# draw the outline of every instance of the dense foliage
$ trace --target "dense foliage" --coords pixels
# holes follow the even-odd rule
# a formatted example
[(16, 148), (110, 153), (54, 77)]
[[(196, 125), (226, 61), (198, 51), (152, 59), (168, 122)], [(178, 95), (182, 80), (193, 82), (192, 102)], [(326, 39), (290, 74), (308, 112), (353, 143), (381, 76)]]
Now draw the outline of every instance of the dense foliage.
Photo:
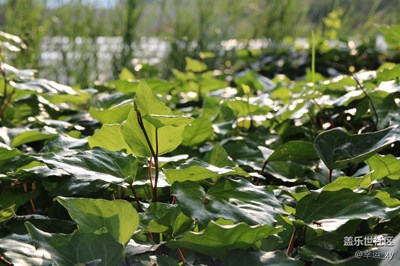
[[(233, 74), (209, 70), (203, 62), (187, 58), (185, 71), (174, 70), (171, 80), (152, 78), (137, 81), (125, 68), (118, 79), (87, 89), (77, 89), (48, 80), (35, 78), (33, 70), (21, 70), (8, 65), (1, 57), (0, 98), (0, 265), (273, 265), (386, 264), (399, 261), (400, 201), (399, 123), (400, 119), (400, 65), (385, 63), (376, 70), (325, 78), (314, 70), (319, 58), (314, 50), (309, 70), (295, 81), (282, 74), (269, 78), (250, 68)], [(24, 46), (18, 37), (1, 32), (2, 48), (16, 51)], [(374, 242), (350, 246), (348, 240), (356, 237), (389, 240), (384, 246)], [(384, 28), (389, 41), (398, 37), (399, 28)]]

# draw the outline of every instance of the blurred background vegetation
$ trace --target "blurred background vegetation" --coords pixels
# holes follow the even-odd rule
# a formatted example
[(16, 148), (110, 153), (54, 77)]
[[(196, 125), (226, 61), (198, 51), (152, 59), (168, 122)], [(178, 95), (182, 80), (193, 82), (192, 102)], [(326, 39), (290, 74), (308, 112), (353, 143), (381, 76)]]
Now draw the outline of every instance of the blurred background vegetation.
[(8, 58), (9, 63), (20, 68), (32, 68), (39, 69), (39, 75), (65, 83), (76, 84), (87, 87), (97, 80), (116, 79), (124, 66), (140, 78), (149, 75), (169, 76), (172, 69), (184, 70), (186, 56), (203, 60), (212, 68), (220, 69), (232, 66), (245, 51), (256, 50), (258, 55), (263, 55), (263, 49), (273, 43), (294, 43), (297, 38), (309, 38), (312, 30), (318, 38), (342, 40), (355, 39), (365, 41), (376, 38), (379, 29), (374, 25), (398, 23), (400, 16), (400, 0), (302, 0), (217, 0), (67, 0), (0, 0), (0, 30), (20, 36), (29, 47), (24, 51)]

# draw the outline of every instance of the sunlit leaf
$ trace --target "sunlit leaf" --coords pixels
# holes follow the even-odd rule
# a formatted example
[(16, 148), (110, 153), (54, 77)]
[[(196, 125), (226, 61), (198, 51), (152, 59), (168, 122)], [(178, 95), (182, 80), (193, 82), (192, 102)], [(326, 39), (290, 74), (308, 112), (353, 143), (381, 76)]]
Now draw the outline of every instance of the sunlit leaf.
[(399, 179), (400, 177), (400, 160), (390, 154), (386, 155), (381, 155), (377, 154), (366, 160), (366, 162), (369, 166), (371, 171), (372, 171), (371, 175), (373, 179), (380, 179), (386, 177), (387, 177), (391, 179)]
[(126, 150), (128, 154), (132, 152), (129, 147), (126, 143), (120, 131), (121, 127), (119, 124), (104, 124), (100, 129), (96, 130), (94, 134), (88, 138), (88, 142), (91, 148), (100, 147), (107, 150), (112, 151), (117, 151)]
[(210, 178), (214, 178), (218, 177), (234, 175), (244, 176), (248, 176), (248, 174), (239, 168), (227, 167), (217, 167), (208, 163), (193, 159), (195, 160), (191, 160), (185, 164), (183, 164), (177, 169), (165, 169), (164, 174), (166, 175), (168, 183), (181, 182), (189, 180), (190, 181), (198, 181)]
[(100, 229), (105, 228), (116, 240), (122, 244), (127, 243), (130, 238), (138, 227), (139, 223), (139, 216), (137, 212), (129, 202), (120, 200), (111, 201), (99, 199), (71, 198), (59, 197), (56, 200), (67, 209), (72, 219), (77, 223), (80, 230), (86, 232), (95, 232)]
[(202, 118), (195, 119), (190, 125), (186, 126), (183, 133), (183, 137), (182, 144), (186, 146), (193, 147), (195, 147), (205, 142), (205, 141), (214, 139), (214, 132), (211, 121), (206, 117), (200, 117)]
[(167, 242), (167, 247), (174, 248), (186, 248), (209, 255), (223, 257), (231, 250), (240, 249), (246, 249), (251, 247), (251, 245), (269, 235), (278, 233), (283, 229), (268, 225), (260, 225), (250, 226), (244, 223), (234, 224), (230, 223), (220, 224), (217, 222), (211, 221), (203, 231), (199, 232), (189, 232), (183, 235), (183, 237)]

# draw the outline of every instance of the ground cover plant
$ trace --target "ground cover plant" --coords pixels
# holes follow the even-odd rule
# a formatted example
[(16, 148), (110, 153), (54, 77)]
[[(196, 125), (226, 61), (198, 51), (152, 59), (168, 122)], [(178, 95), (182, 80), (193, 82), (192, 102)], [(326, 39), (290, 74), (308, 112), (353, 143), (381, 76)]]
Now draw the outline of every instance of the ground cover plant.
[[(17, 69), (7, 64), (6, 58), (1, 57), (0, 98), (0, 265), (325, 265), (392, 264), (399, 261), (400, 201), (399, 123), (400, 105), (399, 65), (387, 62), (373, 70), (325, 78), (314, 69), (319, 59), (315, 39), (311, 38), (312, 55), (307, 73), (295, 81), (283, 74), (267, 77), (252, 69), (245, 69), (235, 74), (211, 71), (203, 61), (185, 58), (185, 71), (174, 70), (172, 79), (166, 80), (151, 77), (143, 80), (134, 80), (128, 70), (123, 70), (120, 79), (103, 83), (87, 89), (77, 89), (48, 80), (35, 78), (35, 71)], [(18, 37), (1, 32), (1, 48), (14, 52), (25, 48)], [(399, 27), (383, 28), (388, 41), (398, 39)]]

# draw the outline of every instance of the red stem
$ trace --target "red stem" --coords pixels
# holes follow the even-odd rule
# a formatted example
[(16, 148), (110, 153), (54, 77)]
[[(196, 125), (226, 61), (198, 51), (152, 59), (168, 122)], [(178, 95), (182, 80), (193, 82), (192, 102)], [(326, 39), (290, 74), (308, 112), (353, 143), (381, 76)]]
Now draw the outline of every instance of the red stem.
[(294, 243), (297, 237), (297, 228), (295, 228), (291, 236), (291, 238), (288, 246), (287, 253), (286, 252), (287, 256), (290, 256), (291, 252), (292, 253), (294, 245)]
[(0, 254), (0, 262), (1, 262), (9, 266), (12, 266), (14, 264), (10, 262)]
[(177, 250), (180, 260), (180, 262), (186, 263), (186, 262), (183, 251), (179, 248)]

